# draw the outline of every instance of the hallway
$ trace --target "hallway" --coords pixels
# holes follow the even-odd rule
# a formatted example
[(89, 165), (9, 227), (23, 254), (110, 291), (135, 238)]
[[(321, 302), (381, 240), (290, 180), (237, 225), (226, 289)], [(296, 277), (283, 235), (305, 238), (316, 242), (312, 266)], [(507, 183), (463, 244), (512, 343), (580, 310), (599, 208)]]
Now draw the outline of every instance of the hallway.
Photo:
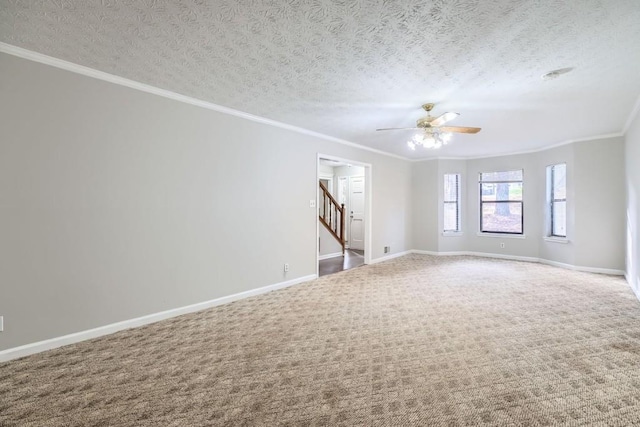
[(342, 256), (334, 257), (319, 261), (319, 276), (324, 276), (364, 265), (364, 250), (358, 250), (346, 249), (344, 257)]

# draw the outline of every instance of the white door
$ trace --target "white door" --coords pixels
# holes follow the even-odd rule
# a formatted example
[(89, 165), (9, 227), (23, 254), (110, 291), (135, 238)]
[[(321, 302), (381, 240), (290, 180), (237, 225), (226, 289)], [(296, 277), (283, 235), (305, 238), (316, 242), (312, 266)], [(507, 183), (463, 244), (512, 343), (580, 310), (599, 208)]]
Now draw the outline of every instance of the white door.
[(364, 223), (364, 211), (365, 201), (364, 203), (365, 186), (364, 177), (350, 177), (350, 195), (349, 199), (350, 209), (350, 234), (349, 243), (351, 249), (355, 249), (364, 250), (364, 232), (365, 228)]
[(349, 177), (338, 177), (338, 182), (337, 199), (340, 204), (344, 204), (345, 208), (344, 214), (345, 216), (344, 226), (345, 226), (344, 234), (347, 245), (349, 248), (349, 242), (350, 236), (349, 232), (350, 228), (350, 218), (348, 198), (349, 196), (348, 187), (349, 189)]

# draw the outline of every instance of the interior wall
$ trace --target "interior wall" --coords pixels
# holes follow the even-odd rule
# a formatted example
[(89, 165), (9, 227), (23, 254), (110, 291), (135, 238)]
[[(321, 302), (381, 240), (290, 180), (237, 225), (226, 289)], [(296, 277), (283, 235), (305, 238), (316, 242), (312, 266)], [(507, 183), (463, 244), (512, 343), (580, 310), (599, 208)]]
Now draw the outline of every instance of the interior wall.
[[(539, 207), (542, 202), (539, 195), (545, 184), (536, 179), (538, 166), (535, 154), (515, 155), (467, 160), (467, 165), (466, 196), (467, 214), (464, 228), (469, 231), (467, 241), (467, 251), (537, 258), (538, 254), (540, 237), (542, 233), (539, 218)], [(480, 223), (479, 174), (485, 172), (509, 171), (523, 169), (523, 196), (524, 236), (494, 235), (480, 234)], [(504, 248), (499, 247), (504, 242)]]
[(439, 228), (438, 223), (439, 213), (438, 187), (439, 179), (438, 175), (439, 171), (439, 160), (430, 160), (426, 161), (418, 162), (413, 163), (412, 178), (413, 222), (412, 226), (413, 234), (413, 248), (418, 250), (429, 251), (438, 251), (438, 235)]
[(319, 224), (318, 228), (319, 234), (319, 253), (320, 257), (338, 254), (342, 255), (342, 247), (338, 241), (331, 235), (324, 225)]
[[(224, 114), (0, 53), (0, 128), (3, 134), (0, 143), (0, 314), (4, 315), (5, 329), (0, 335), (0, 350), (55, 337), (315, 274), (317, 211), (308, 205), (317, 196), (317, 152), (372, 164), (372, 259), (383, 257), (383, 247), (389, 245), (394, 253), (411, 249), (411, 164), (407, 161)], [(283, 263), (290, 263), (290, 272), (283, 272)]]
[(624, 271), (625, 249), (624, 225), (625, 223), (624, 140), (620, 137), (581, 142), (574, 144), (575, 168), (573, 176), (575, 181), (575, 231), (573, 239), (575, 243), (575, 265), (602, 268)]
[(626, 191), (626, 217), (624, 222), (625, 226), (626, 243), (625, 247), (626, 257), (626, 275), (629, 283), (640, 298), (640, 166), (640, 112), (638, 112), (632, 122), (624, 138), (625, 175)]
[[(372, 196), (374, 206), (378, 206), (378, 210), (374, 212), (373, 218), (369, 225), (364, 225), (373, 229), (374, 238), (372, 244), (373, 259), (386, 257), (409, 250), (413, 248), (412, 217), (413, 213), (412, 204), (412, 163), (407, 161), (396, 161), (392, 162), (380, 162), (372, 167), (379, 170), (371, 178), (371, 183), (375, 190)], [(390, 247), (390, 253), (384, 254), (384, 246)], [(342, 156), (351, 159), (352, 157)]]

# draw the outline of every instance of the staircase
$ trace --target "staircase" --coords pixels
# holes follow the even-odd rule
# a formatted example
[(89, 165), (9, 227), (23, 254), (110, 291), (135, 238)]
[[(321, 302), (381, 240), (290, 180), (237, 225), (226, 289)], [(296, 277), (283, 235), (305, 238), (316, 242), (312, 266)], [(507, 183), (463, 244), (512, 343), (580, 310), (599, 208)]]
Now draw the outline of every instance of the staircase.
[(345, 217), (344, 219), (345, 209), (344, 204), (339, 204), (324, 185), (319, 181), (320, 193), (319, 220), (327, 229), (330, 233), (341, 245), (343, 256), (345, 252)]

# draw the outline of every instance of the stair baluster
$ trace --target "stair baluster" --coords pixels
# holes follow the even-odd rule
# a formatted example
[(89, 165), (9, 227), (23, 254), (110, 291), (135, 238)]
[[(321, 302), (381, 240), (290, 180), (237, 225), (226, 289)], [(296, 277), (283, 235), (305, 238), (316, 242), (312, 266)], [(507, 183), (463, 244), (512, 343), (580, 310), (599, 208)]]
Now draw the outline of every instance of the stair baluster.
[[(320, 190), (322, 193), (322, 212), (320, 212), (319, 217), (320, 222), (325, 226), (330, 233), (341, 245), (343, 254), (344, 256), (346, 242), (345, 239), (345, 220), (344, 215), (345, 209), (344, 204), (339, 204), (324, 185), (320, 181), (319, 184)], [(327, 210), (328, 212), (328, 219), (327, 216)]]

